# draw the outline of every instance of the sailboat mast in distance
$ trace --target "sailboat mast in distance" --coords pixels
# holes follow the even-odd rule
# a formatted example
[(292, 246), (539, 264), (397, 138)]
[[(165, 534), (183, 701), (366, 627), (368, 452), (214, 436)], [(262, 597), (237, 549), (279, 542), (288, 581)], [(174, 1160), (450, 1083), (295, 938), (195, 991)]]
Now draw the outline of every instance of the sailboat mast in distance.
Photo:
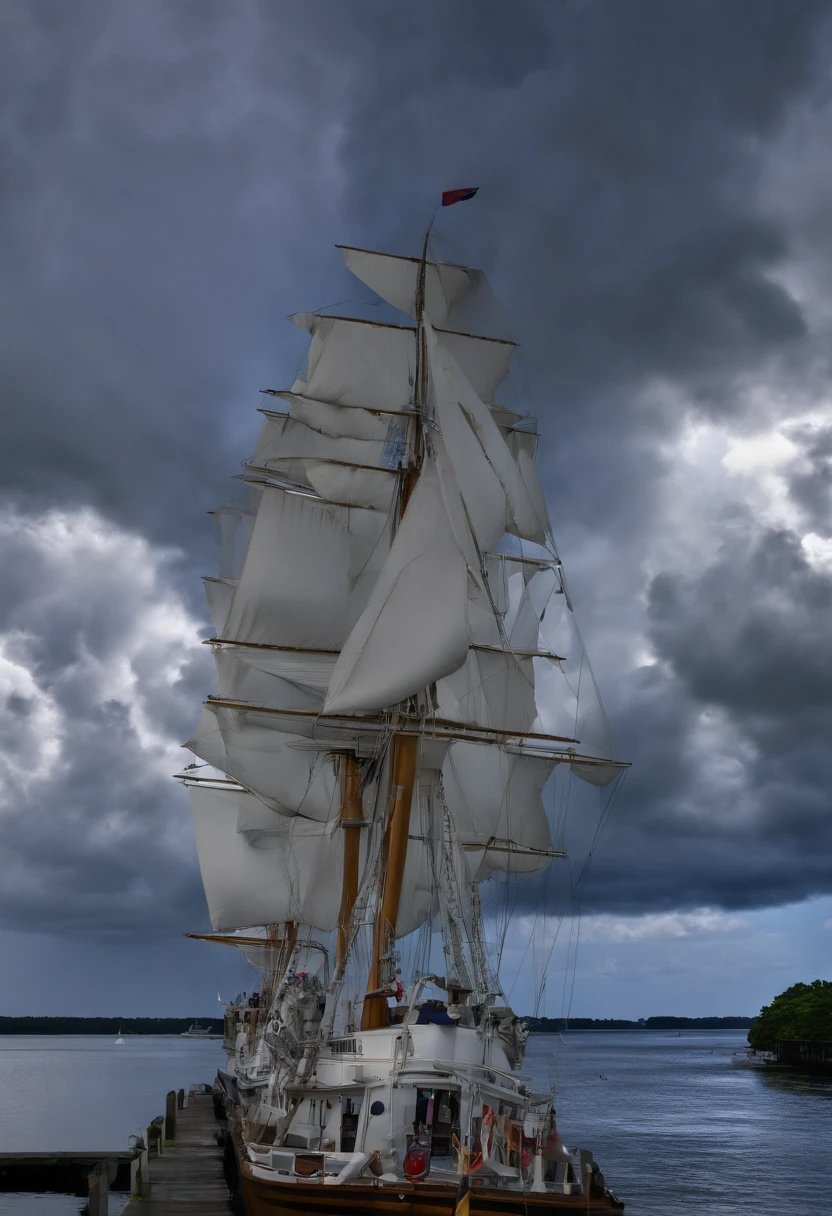
[(308, 312), (291, 317), (311, 337), (304, 375), (273, 391), (244, 477), (250, 498), (213, 511), (220, 556), (218, 573), (205, 579), (217, 683), (186, 746), (198, 757), (180, 776), (190, 792), (198, 853), (212, 932), (194, 935), (239, 949), (250, 969), (249, 990), (225, 1006), (226, 1068), (219, 1070), (247, 1212), (372, 1211), (387, 1216), (392, 1195), (414, 1215), (453, 1208), (460, 1170), (471, 1168), (468, 1206), (507, 1216), (528, 1216), (529, 1207), (576, 1208), (599, 1214), (619, 1207), (587, 1149), (565, 1149), (555, 1126), (553, 1094), (535, 1094), (521, 1074), (526, 1028), (509, 1006), (500, 981), (496, 938), (506, 935), (506, 886), (540, 874), (565, 854), (548, 804), (564, 807), (575, 785), (607, 787), (623, 773), (574, 616), (535, 464), (537, 432), (530, 418), (498, 400), (516, 348), (495, 322), (490, 289), (481, 269), (437, 260), (427, 230), (419, 257), (341, 246), (345, 266), (402, 316), (400, 323)]

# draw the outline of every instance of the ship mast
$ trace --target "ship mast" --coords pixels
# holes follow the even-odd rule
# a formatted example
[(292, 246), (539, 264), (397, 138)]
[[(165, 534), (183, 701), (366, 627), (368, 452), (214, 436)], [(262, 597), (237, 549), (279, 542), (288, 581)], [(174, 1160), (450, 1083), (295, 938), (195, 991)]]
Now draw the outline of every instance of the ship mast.
[(349, 949), (351, 925), (359, 885), (360, 831), (364, 824), (361, 791), (361, 769), (355, 754), (345, 750), (341, 754), (341, 786), (342, 796), (340, 820), (344, 838), (342, 900), (339, 916), (335, 975), (340, 975)]
[[(415, 783), (419, 746), (419, 735), (398, 733), (393, 736), (387, 816), (383, 831), (382, 855), (376, 904), (370, 969), (362, 1013), (361, 1030), (381, 1029), (387, 1025), (387, 995), (392, 977), (389, 958), (397, 921), (406, 861), (413, 789)], [(424, 455), (424, 419), (427, 401), (427, 351), (424, 321), (428, 243), (434, 220), (433, 216), (424, 237), (415, 297), (417, 329), (417, 365), (414, 400), (416, 410), (413, 450), (415, 459), (402, 471), (399, 501), (399, 520), (403, 515), (418, 479)]]

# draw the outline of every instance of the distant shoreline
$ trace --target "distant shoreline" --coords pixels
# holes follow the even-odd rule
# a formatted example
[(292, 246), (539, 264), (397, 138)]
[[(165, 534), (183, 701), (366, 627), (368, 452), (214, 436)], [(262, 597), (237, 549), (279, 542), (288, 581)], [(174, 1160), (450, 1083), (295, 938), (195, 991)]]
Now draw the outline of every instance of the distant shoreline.
[(120, 1032), (124, 1035), (181, 1035), (196, 1023), (213, 1034), (223, 1034), (223, 1019), (201, 1017), (180, 1018), (28, 1017), (0, 1017), (0, 1036), (29, 1035), (63, 1035), (72, 1036), (95, 1035), (116, 1035)]
[[(223, 1033), (223, 1020), (215, 1018), (156, 1018), (0, 1017), (0, 1036), (29, 1035), (116, 1035), (120, 1032), (125, 1035), (180, 1035), (196, 1023), (215, 1034)], [(523, 1019), (532, 1033), (557, 1033), (596, 1031), (748, 1030), (756, 1019), (749, 1017), (724, 1017), (694, 1018), (659, 1016), (646, 1019), (642, 1022), (619, 1019), (596, 1019), (578, 1018), (564, 1019), (529, 1017)]]
[(524, 1020), (532, 1033), (564, 1033), (568, 1031), (629, 1031), (708, 1030), (749, 1029), (756, 1019), (752, 1017), (703, 1017), (699, 1018), (670, 1016), (654, 1016), (640, 1021), (633, 1021), (621, 1019), (557, 1018), (528, 1017)]

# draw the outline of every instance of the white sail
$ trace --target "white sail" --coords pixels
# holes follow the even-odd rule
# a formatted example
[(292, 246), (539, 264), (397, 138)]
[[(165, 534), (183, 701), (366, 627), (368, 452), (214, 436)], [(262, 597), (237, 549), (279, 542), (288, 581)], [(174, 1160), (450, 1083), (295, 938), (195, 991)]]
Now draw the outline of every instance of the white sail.
[[(545, 545), (551, 533), (547, 512), (528, 487), (519, 467), (489, 410), (458, 363), (446, 334), (439, 335), (428, 326), (426, 330), (434, 401), (438, 423), (458, 477), (461, 492), (467, 504), (475, 484), (477, 493), (497, 505), (505, 498), (504, 529), (518, 536)], [(460, 422), (468, 429), (476, 449), (477, 472), (470, 471), (462, 476), (454, 454), (461, 441), (458, 437)]]
[(235, 579), (239, 571), (240, 554), (244, 547), (251, 524), (252, 513), (232, 502), (223, 505), (210, 513), (214, 521), (215, 535), (217, 541), (219, 577), (223, 579)]
[[(477, 268), (439, 261), (429, 257), (425, 263), (424, 288), (424, 313), (431, 324), (474, 334), (506, 336), (506, 322), (483, 272)], [(414, 320), (418, 320), (416, 297), (422, 260), (415, 257), (403, 257), (341, 245), (346, 267), (384, 300)]]
[[(303, 313), (290, 318), (301, 328), (307, 329), (312, 336), (305, 378), (297, 381), (291, 391), (323, 402), (383, 410), (407, 410), (411, 400), (417, 365), (417, 330), (413, 327), (349, 318)], [(515, 350), (515, 344), (507, 341), (438, 329), (436, 334), (453, 356), (482, 400), (490, 401), (506, 376)]]
[(428, 459), (397, 532), (388, 557), (365, 610), (346, 642), (336, 663), (324, 709), (327, 714), (360, 713), (376, 710), (399, 702), (463, 663), (468, 649), (466, 610), (468, 575), (466, 562), (456, 543), (446, 513), (435, 463)]
[(227, 774), (256, 795), (273, 811), (288, 817), (296, 816), (321, 822), (336, 819), (340, 811), (340, 792), (333, 762), (325, 753), (310, 751), (303, 747), (300, 736), (281, 733), (270, 726), (261, 724), (266, 715), (254, 716), (232, 709), (208, 705), (204, 710), (193, 736), (186, 745), (194, 754)]
[(383, 464), (387, 445), (386, 440), (374, 441), (346, 438), (335, 438), (325, 435), (288, 415), (283, 416), (269, 415), (265, 419), (251, 462), (252, 469), (276, 474), (294, 485), (310, 488), (323, 499), (348, 506), (367, 507), (386, 512), (391, 508), (397, 485), (395, 471)]
[(550, 761), (509, 754), (499, 748), (455, 742), (450, 749), (443, 768), (445, 798), (463, 849), (471, 880), (480, 882), (497, 871), (513, 874), (529, 873), (547, 867), (552, 862), (553, 850), (549, 824), (541, 794), (553, 768)]
[(265, 487), (223, 635), (233, 641), (300, 648), (337, 649), (349, 632), (350, 563), (351, 537), (324, 506), (312, 499), (271, 487)]
[(437, 883), (435, 879), (437, 835), (437, 822), (433, 800), (435, 776), (429, 769), (419, 769), (412, 797), (408, 841), (408, 848), (395, 934), (400, 938), (414, 931), (427, 921), (431, 921), (438, 911)]
[(340, 904), (343, 861), (343, 834), (337, 824), (319, 824), (300, 819), (283, 822), (276, 831), (260, 835), (254, 848), (238, 830), (238, 816), (241, 810), (253, 816), (257, 814), (257, 800), (242, 792), (193, 786), (190, 791), (198, 855), (212, 926), (217, 931), (288, 921), (305, 923), (325, 932), (336, 927)]
[(437, 681), (435, 702), (437, 718), (520, 734), (530, 731), (538, 715), (535, 694), (533, 662), (527, 658), (518, 658), (509, 651), (480, 651), (470, 650), (464, 665), (457, 671)]
[(214, 634), (218, 636), (223, 632), (230, 608), (236, 586), (236, 580), (214, 578), (206, 576), (203, 581), (211, 621)]
[(390, 443), (401, 444), (404, 439), (404, 424), (413, 412), (409, 407), (401, 411), (388, 407), (381, 411), (368, 409), (358, 405), (342, 405), (318, 400), (300, 393), (288, 391), (278, 391), (272, 394), (284, 400), (289, 404), (292, 418), (324, 436), (382, 443), (387, 451), (381, 463), (386, 467), (396, 467), (398, 463), (404, 463), (397, 454), (396, 458), (390, 459)]
[[(415, 305), (421, 259), (395, 256), (356, 248), (341, 246), (346, 267), (377, 294), (400, 311), (417, 320)], [(427, 261), (425, 268), (425, 312), (433, 324), (441, 325), (466, 293), (474, 286), (481, 273), (473, 268), (446, 263)]]

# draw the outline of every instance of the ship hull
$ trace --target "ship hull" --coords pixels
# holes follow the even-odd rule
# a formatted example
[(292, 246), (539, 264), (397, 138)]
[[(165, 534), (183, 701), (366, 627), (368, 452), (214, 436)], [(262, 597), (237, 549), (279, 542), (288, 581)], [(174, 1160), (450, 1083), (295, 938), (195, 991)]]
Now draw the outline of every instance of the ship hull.
[[(240, 1182), (246, 1216), (323, 1216), (327, 1214), (342, 1216), (434, 1216), (452, 1216), (457, 1195), (457, 1186), (443, 1182), (392, 1182), (355, 1180), (340, 1186), (325, 1185), (318, 1181), (276, 1181), (257, 1177), (248, 1163), (242, 1163)], [(526, 1216), (531, 1213), (541, 1216), (548, 1212), (581, 1212), (599, 1216), (622, 1211), (623, 1205), (608, 1194), (593, 1196), (588, 1204), (585, 1195), (536, 1194), (529, 1192), (515, 1192), (484, 1186), (472, 1177), (469, 1206), (470, 1216)]]

